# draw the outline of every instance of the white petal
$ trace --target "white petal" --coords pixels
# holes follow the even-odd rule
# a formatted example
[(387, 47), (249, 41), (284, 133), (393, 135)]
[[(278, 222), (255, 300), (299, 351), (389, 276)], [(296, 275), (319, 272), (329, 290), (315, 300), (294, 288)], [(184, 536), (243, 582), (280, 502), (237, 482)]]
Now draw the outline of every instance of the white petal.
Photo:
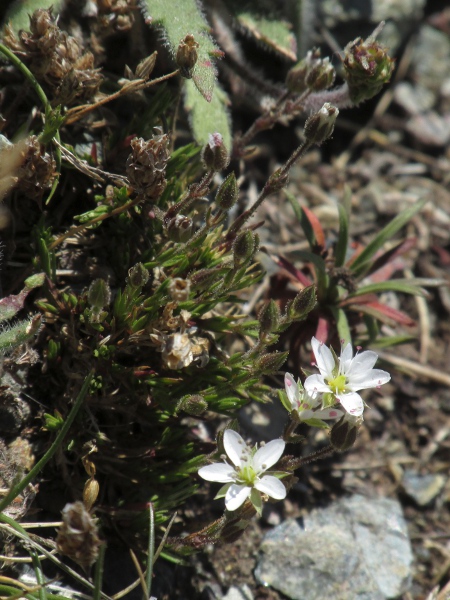
[(313, 412), (313, 418), (318, 418), (324, 420), (330, 420), (339, 418), (344, 415), (344, 412), (340, 410), (333, 407), (329, 408), (323, 409), (319, 411)]
[(364, 406), (363, 401), (360, 395), (354, 392), (353, 393), (341, 394), (339, 395), (339, 399), (342, 406), (349, 414), (355, 417), (361, 416), (363, 414)]
[(342, 349), (340, 359), (340, 367), (341, 365), (340, 371), (341, 373), (345, 373), (353, 357), (353, 351), (352, 347), (350, 343), (349, 343)]
[(275, 464), (279, 459), (283, 453), (285, 446), (285, 441), (278, 439), (269, 442), (257, 450), (253, 458), (253, 467), (256, 472), (260, 473), (266, 470)]
[(294, 379), (292, 375), (288, 373), (286, 373), (284, 378), (285, 386), (286, 393), (293, 409), (295, 409), (298, 407), (299, 399), (299, 393), (298, 386)]
[(243, 455), (247, 450), (247, 446), (245, 442), (241, 436), (235, 431), (230, 429), (226, 429), (224, 433), (223, 440), (224, 447), (227, 455), (235, 466), (241, 466), (242, 462)]
[(225, 504), (228, 511), (233, 511), (240, 507), (245, 501), (249, 496), (251, 492), (251, 487), (243, 485), (232, 484), (228, 490), (225, 497)]
[(366, 372), (365, 376), (353, 376), (348, 378), (348, 386), (351, 390), (355, 391), (363, 389), (374, 388), (378, 387), (388, 382), (391, 378), (390, 374), (385, 371), (377, 369), (373, 369), (367, 372)]
[(369, 351), (365, 351), (361, 353), (356, 355), (351, 362), (346, 373), (347, 376), (350, 377), (365, 373), (371, 370), (375, 364), (379, 356), (375, 352)]
[(324, 392), (324, 393), (332, 391), (330, 387), (326, 384), (322, 375), (317, 374), (313, 374), (306, 379), (304, 384), (304, 388), (306, 389), (309, 394), (314, 395), (318, 392)]
[(317, 366), (322, 376), (331, 376), (334, 368), (335, 368), (335, 361), (333, 355), (328, 347), (324, 344), (320, 342), (314, 336), (311, 342)]
[(257, 482), (254, 487), (259, 491), (267, 495), (272, 498), (279, 500), (286, 498), (286, 489), (282, 482), (274, 476), (266, 475)]
[(209, 465), (205, 466), (199, 469), (198, 474), (204, 479), (208, 481), (219, 482), (224, 483), (234, 481), (236, 473), (234, 469), (229, 465), (222, 463), (216, 463)]

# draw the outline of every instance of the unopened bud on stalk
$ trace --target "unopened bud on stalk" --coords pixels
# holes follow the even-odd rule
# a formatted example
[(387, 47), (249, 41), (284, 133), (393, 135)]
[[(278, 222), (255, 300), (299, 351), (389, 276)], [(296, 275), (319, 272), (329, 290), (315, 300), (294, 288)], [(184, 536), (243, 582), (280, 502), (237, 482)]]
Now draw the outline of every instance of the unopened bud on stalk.
[(167, 232), (169, 237), (172, 241), (185, 243), (189, 240), (192, 234), (193, 224), (192, 219), (183, 215), (177, 215), (170, 220), (167, 225)]
[(138, 263), (128, 270), (128, 282), (132, 287), (137, 288), (143, 287), (147, 283), (149, 279), (149, 272), (142, 263)]
[(275, 331), (278, 327), (280, 319), (280, 313), (278, 305), (274, 300), (270, 300), (261, 310), (258, 317), (260, 324), (260, 331), (263, 333), (270, 333)]
[(308, 141), (319, 145), (331, 136), (334, 130), (335, 122), (339, 113), (339, 109), (329, 103), (325, 103), (320, 110), (309, 118), (305, 123), (304, 132), (305, 137)]
[(278, 371), (281, 367), (285, 361), (288, 355), (288, 352), (276, 352), (274, 353), (266, 354), (260, 357), (256, 362), (256, 369), (258, 373), (263, 374), (271, 374)]
[(306, 82), (306, 78), (311, 70), (320, 59), (320, 49), (313, 49), (307, 53), (306, 57), (300, 61), (289, 70), (286, 79), (286, 85), (289, 91), (297, 94), (301, 94), (308, 89)]
[(217, 193), (216, 198), (216, 202), (219, 207), (223, 210), (228, 210), (237, 202), (239, 190), (234, 172), (231, 172), (225, 179), (220, 186)]
[(359, 424), (360, 424), (358, 419), (351, 420), (345, 415), (336, 423), (333, 426), (330, 433), (330, 441), (332, 446), (338, 451), (344, 452), (353, 446), (356, 440)]
[(197, 49), (199, 45), (192, 34), (187, 34), (184, 39), (181, 40), (177, 50), (176, 58), (176, 62), (180, 70), (182, 76), (188, 79), (192, 79), (192, 72), (198, 58)]
[(211, 170), (216, 171), (220, 171), (228, 166), (230, 160), (228, 152), (223, 142), (223, 139), (221, 134), (217, 132), (209, 135), (209, 142), (205, 146), (203, 150), (203, 155), (202, 157), (206, 167)]
[(333, 84), (335, 77), (335, 70), (327, 56), (326, 58), (318, 60), (311, 70), (308, 73), (305, 80), (306, 85), (311, 91), (316, 92), (324, 90), (328, 88)]
[(313, 309), (316, 303), (316, 292), (315, 287), (316, 286), (312, 285), (305, 288), (299, 292), (290, 305), (288, 309), (288, 314), (289, 318), (298, 320), (306, 317)]
[(238, 235), (233, 245), (234, 263), (236, 268), (248, 262), (253, 257), (259, 246), (259, 236), (250, 230), (246, 230)]
[(177, 406), (177, 410), (181, 410), (192, 416), (199, 416), (203, 414), (208, 408), (208, 404), (204, 398), (200, 395), (192, 395), (182, 399)]
[(91, 284), (89, 288), (88, 293), (87, 299), (89, 304), (93, 309), (100, 310), (109, 305), (111, 298), (111, 292), (110, 287), (107, 282), (103, 279), (95, 279)]

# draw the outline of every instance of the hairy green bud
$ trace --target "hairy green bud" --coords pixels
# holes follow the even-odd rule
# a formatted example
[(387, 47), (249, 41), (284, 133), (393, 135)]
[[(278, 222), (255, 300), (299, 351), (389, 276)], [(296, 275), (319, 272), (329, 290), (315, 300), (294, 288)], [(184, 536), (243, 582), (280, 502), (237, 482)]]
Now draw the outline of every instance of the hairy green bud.
[(181, 399), (177, 406), (177, 411), (181, 410), (192, 416), (201, 416), (208, 408), (208, 404), (204, 398), (200, 395), (191, 395)]
[(206, 167), (207, 168), (214, 171), (220, 171), (228, 166), (230, 159), (227, 148), (224, 146), (222, 135), (218, 132), (209, 135), (209, 142), (204, 146), (202, 157)]
[(95, 279), (91, 284), (88, 291), (87, 299), (89, 304), (93, 309), (100, 310), (105, 306), (109, 305), (111, 298), (111, 292), (110, 287), (107, 282), (103, 279)]
[(138, 263), (128, 270), (128, 282), (132, 287), (137, 288), (143, 287), (147, 283), (149, 279), (149, 273), (142, 263)]
[(270, 333), (276, 331), (279, 325), (280, 319), (280, 311), (278, 305), (274, 300), (270, 300), (261, 310), (258, 317), (260, 324), (260, 329), (261, 333)]
[(236, 268), (250, 261), (257, 250), (259, 246), (259, 236), (250, 230), (247, 230), (240, 233), (235, 240), (233, 246), (234, 263)]
[(228, 210), (237, 202), (239, 190), (234, 172), (231, 172), (225, 179), (220, 186), (217, 193), (216, 198), (216, 202), (219, 207), (224, 210)]
[(356, 420), (354, 423), (344, 416), (337, 422), (333, 426), (330, 433), (330, 441), (332, 446), (338, 451), (344, 452), (353, 446), (356, 440), (359, 424)]
[(303, 319), (314, 309), (316, 302), (316, 290), (314, 284), (305, 288), (299, 292), (290, 305), (288, 309), (288, 315), (290, 319), (295, 320)]

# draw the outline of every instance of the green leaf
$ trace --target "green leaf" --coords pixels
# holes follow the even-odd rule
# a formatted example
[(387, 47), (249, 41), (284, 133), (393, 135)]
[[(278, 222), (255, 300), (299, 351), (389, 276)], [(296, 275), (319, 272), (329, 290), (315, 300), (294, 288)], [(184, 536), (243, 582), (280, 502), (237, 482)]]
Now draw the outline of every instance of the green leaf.
[(362, 277), (370, 268), (371, 264), (371, 260), (379, 249), (401, 229), (406, 224), (410, 221), (412, 217), (416, 214), (423, 208), (427, 201), (426, 198), (417, 202), (403, 211), (398, 215), (386, 226), (382, 230), (351, 264), (350, 267), (356, 277)]
[(336, 267), (340, 267), (344, 265), (348, 248), (349, 230), (350, 202), (351, 192), (348, 186), (346, 186), (343, 203), (338, 203), (339, 221), (339, 233), (335, 251), (335, 263)]
[(424, 297), (428, 297), (429, 295), (427, 291), (421, 286), (432, 286), (434, 287), (446, 284), (445, 280), (436, 280), (425, 278), (413, 278), (408, 280), (402, 279), (394, 279), (387, 281), (370, 284), (361, 287), (355, 292), (349, 294), (348, 298), (352, 298), (372, 293), (380, 293), (388, 291), (392, 291)]
[(193, 71), (193, 79), (197, 88), (205, 99), (210, 102), (212, 98), (216, 77), (216, 70), (212, 58), (219, 57), (223, 54), (214, 43), (209, 34), (209, 27), (200, 10), (198, 3), (194, 0), (141, 0), (140, 5), (147, 17), (147, 21), (163, 27), (165, 31), (174, 55), (176, 54), (180, 41), (184, 39), (187, 34), (192, 34), (199, 45), (197, 51), (198, 59)]
[(330, 309), (334, 317), (336, 322), (336, 326), (340, 340), (344, 340), (345, 344), (349, 343), (352, 344), (352, 337), (349, 325), (345, 311), (341, 308), (331, 306)]
[(192, 80), (186, 80), (185, 85), (185, 107), (189, 115), (192, 131), (196, 141), (201, 145), (208, 143), (210, 134), (217, 132), (222, 135), (224, 145), (229, 151), (231, 148), (231, 135), (230, 120), (228, 111), (229, 101), (228, 97), (224, 91), (216, 83), (215, 93), (207, 104), (199, 94)]
[(269, 15), (258, 14), (255, 12), (250, 12), (246, 11), (237, 14), (238, 21), (256, 40), (260, 41), (266, 45), (271, 49), (294, 61), (298, 58), (295, 51), (296, 45), (295, 37), (292, 32), (292, 27), (290, 23), (273, 14)]

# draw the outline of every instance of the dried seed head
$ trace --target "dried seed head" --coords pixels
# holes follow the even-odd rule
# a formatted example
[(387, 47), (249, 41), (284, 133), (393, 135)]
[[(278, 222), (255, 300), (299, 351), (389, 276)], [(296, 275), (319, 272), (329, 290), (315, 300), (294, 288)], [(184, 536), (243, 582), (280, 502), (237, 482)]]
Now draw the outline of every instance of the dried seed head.
[(40, 143), (37, 136), (30, 136), (26, 141), (22, 151), (22, 163), (16, 174), (18, 179), (17, 188), (20, 192), (39, 203), (44, 193), (50, 189), (54, 179), (56, 171), (56, 164), (52, 156), (45, 152), (44, 148)]
[(179, 278), (173, 278), (169, 285), (169, 292), (172, 299), (176, 302), (183, 302), (188, 300), (190, 291), (190, 281), (185, 279)]
[(321, 109), (316, 113), (314, 114), (305, 122), (304, 133), (306, 139), (311, 142), (319, 145), (331, 136), (334, 130), (335, 122), (340, 111), (335, 107), (328, 103), (325, 103)]
[(206, 167), (207, 168), (214, 171), (220, 171), (228, 166), (230, 159), (228, 152), (223, 142), (222, 134), (218, 133), (209, 134), (209, 141), (204, 148), (202, 157)]
[(126, 165), (126, 171), (131, 185), (139, 195), (143, 196), (149, 200), (154, 200), (160, 197), (166, 186), (165, 172), (168, 161), (170, 157), (169, 152), (169, 136), (165, 134), (153, 135), (152, 140), (146, 141), (141, 138), (134, 138), (131, 142), (132, 153), (128, 157)]
[(88, 568), (97, 560), (99, 547), (101, 543), (98, 534), (97, 526), (82, 502), (78, 501), (72, 504), (67, 504), (62, 511), (62, 517), (63, 523), (60, 527), (56, 541), (58, 551), (71, 559), (84, 568)]
[(184, 77), (189, 79), (192, 78), (192, 72), (198, 58), (197, 49), (199, 45), (192, 34), (187, 34), (184, 39), (181, 40), (177, 50), (176, 58), (176, 62), (180, 70), (180, 74)]
[(188, 334), (175, 333), (164, 337), (162, 351), (162, 358), (166, 368), (177, 370), (184, 368), (191, 364), (194, 358), (192, 350), (192, 344)]
[(10, 27), (6, 28), (4, 41), (9, 48), (16, 52), (20, 53), (22, 59), (41, 83), (45, 83), (53, 95), (52, 104), (70, 105), (78, 101), (84, 102), (90, 99), (98, 90), (102, 77), (94, 65), (94, 56), (89, 52), (83, 53), (83, 49), (75, 38), (60, 30), (51, 9), (37, 9), (30, 18), (30, 32), (21, 31), (18, 39)]

